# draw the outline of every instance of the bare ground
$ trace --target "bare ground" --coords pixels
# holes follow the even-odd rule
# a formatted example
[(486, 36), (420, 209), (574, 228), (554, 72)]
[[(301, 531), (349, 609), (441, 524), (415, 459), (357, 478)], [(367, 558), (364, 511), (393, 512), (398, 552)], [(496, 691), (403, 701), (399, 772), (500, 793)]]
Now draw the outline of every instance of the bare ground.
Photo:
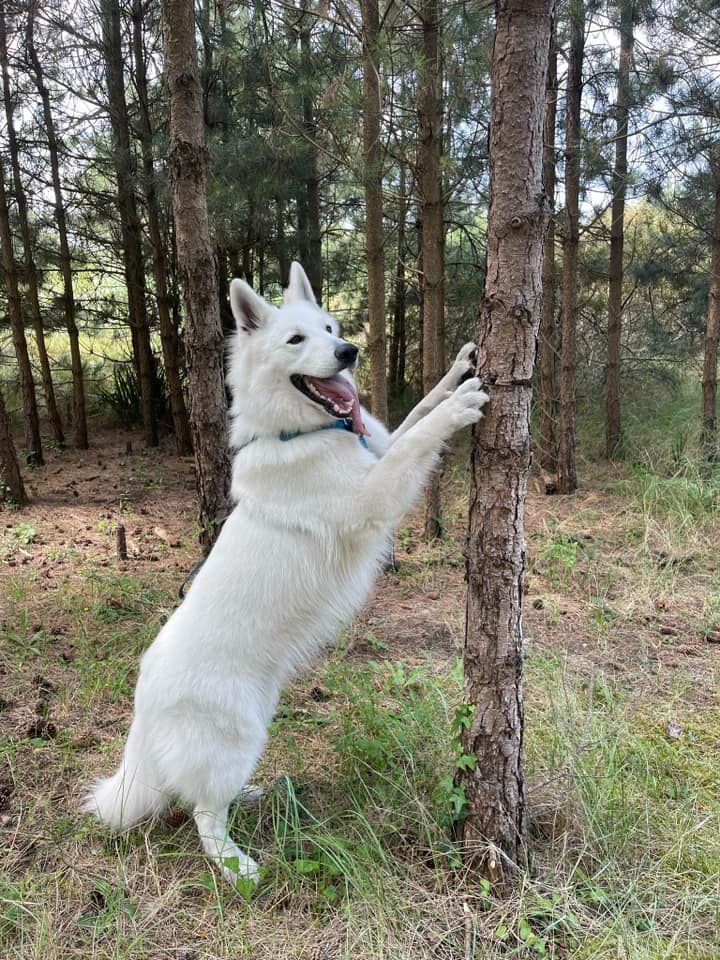
[[(60, 901), (53, 915), (67, 927), (11, 957), (89, 956), (87, 939), (75, 932), (102, 878), (108, 876), (103, 837), (90, 824), (78, 836), (76, 810), (82, 782), (100, 770), (110, 770), (129, 719), (136, 656), (174, 606), (176, 589), (197, 558), (192, 460), (176, 458), (168, 442), (156, 450), (144, 450), (138, 435), (118, 430), (104, 432), (89, 452), (63, 451), (29, 476), (30, 506), (21, 512), (0, 512), (0, 737), (13, 746), (0, 768), (0, 842), (5, 849), (3, 869), (14, 879), (45, 872), (67, 878), (51, 887)], [(527, 513), (528, 560), (525, 629), (528, 651), (565, 659), (567, 671), (619, 684), (656, 714), (657, 724), (668, 725), (677, 711), (693, 714), (720, 706), (720, 608), (717, 539), (720, 524), (680, 539), (661, 523), (647, 519), (632, 501), (614, 492), (609, 474), (601, 473), (572, 497), (546, 497), (539, 478), (532, 478)], [(435, 546), (422, 544), (418, 518), (410, 518), (397, 535), (398, 572), (384, 576), (365, 612), (350, 629), (337, 656), (351, 663), (385, 659), (446, 670), (461, 653), (464, 609), (462, 538), (465, 504), (461, 479), (447, 476), (449, 537)], [(203, 943), (203, 929), (216, 928), (216, 914), (197, 891), (174, 887), (170, 903), (163, 891), (163, 878), (173, 874), (174, 858), (143, 869), (144, 841), (137, 838), (125, 853), (135, 873), (145, 870), (143, 908), (150, 926), (162, 918), (165, 955), (184, 956), (174, 949), (189, 937)], [(273, 902), (272, 937), (281, 937), (282, 951), (259, 951), (258, 956), (333, 958), (350, 949), (338, 917), (328, 923), (313, 915), (283, 917), (281, 896)], [(315, 675), (299, 681), (292, 700), (295, 709), (322, 708)], [(462, 902), (438, 898), (441, 913), (462, 929)], [(116, 528), (120, 522), (127, 532), (128, 560), (116, 559)], [(271, 753), (262, 770), (271, 777), (282, 773), (283, 766)], [(445, 956), (432, 946), (432, 929), (416, 955)], [(118, 643), (129, 645), (126, 670), (117, 671)], [(195, 844), (178, 818), (181, 846)], [(216, 938), (211, 956), (232, 956)], [(327, 775), (326, 756), (319, 756), (317, 769)], [(54, 748), (36, 759), (43, 743)]]

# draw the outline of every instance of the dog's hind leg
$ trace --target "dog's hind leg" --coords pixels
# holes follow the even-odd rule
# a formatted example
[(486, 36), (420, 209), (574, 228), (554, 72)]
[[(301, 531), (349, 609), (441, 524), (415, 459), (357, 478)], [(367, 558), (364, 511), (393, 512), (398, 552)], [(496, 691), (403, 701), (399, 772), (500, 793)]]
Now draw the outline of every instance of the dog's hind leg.
[(258, 881), (259, 865), (251, 858), (240, 850), (228, 834), (228, 806), (210, 809), (203, 805), (195, 807), (193, 814), (203, 848), (207, 856), (222, 869), (223, 875), (234, 887), (239, 879)]

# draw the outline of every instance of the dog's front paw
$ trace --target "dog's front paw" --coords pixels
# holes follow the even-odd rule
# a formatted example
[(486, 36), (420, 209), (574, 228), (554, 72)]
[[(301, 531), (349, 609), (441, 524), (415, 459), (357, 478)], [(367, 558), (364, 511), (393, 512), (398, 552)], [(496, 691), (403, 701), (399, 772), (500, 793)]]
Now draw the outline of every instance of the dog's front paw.
[(482, 390), (479, 378), (473, 377), (464, 381), (444, 403), (447, 404), (453, 431), (475, 423), (481, 419), (483, 407), (490, 399), (487, 393)]
[(475, 375), (475, 369), (477, 362), (478, 350), (477, 345), (473, 342), (468, 342), (460, 350), (451, 368), (451, 376), (455, 386), (457, 386), (468, 380)]

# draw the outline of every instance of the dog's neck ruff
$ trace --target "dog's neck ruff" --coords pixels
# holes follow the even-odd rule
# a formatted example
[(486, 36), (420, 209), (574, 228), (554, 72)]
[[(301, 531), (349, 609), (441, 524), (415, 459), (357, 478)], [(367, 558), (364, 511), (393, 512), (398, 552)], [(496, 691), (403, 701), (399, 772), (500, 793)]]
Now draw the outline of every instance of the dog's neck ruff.
[[(337, 420), (331, 423), (305, 431), (301, 430), (293, 431), (281, 431), (278, 437), (281, 442), (286, 442), (299, 437), (326, 430), (338, 429), (348, 432), (353, 433), (353, 422), (351, 418)], [(240, 452), (260, 437), (254, 436), (236, 450)], [(364, 435), (357, 435), (357, 439), (363, 447), (369, 448)]]

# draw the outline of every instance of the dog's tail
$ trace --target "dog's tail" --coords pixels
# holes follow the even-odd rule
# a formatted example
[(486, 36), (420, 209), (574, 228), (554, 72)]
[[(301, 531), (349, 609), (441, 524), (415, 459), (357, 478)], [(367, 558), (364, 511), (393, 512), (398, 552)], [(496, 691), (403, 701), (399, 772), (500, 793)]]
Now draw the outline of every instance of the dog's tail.
[(120, 832), (132, 826), (140, 821), (159, 814), (167, 805), (167, 797), (158, 785), (150, 767), (142, 759), (133, 748), (133, 737), (131, 732), (120, 767), (113, 776), (96, 781), (89, 789), (82, 803), (81, 811), (92, 813), (115, 832)]

